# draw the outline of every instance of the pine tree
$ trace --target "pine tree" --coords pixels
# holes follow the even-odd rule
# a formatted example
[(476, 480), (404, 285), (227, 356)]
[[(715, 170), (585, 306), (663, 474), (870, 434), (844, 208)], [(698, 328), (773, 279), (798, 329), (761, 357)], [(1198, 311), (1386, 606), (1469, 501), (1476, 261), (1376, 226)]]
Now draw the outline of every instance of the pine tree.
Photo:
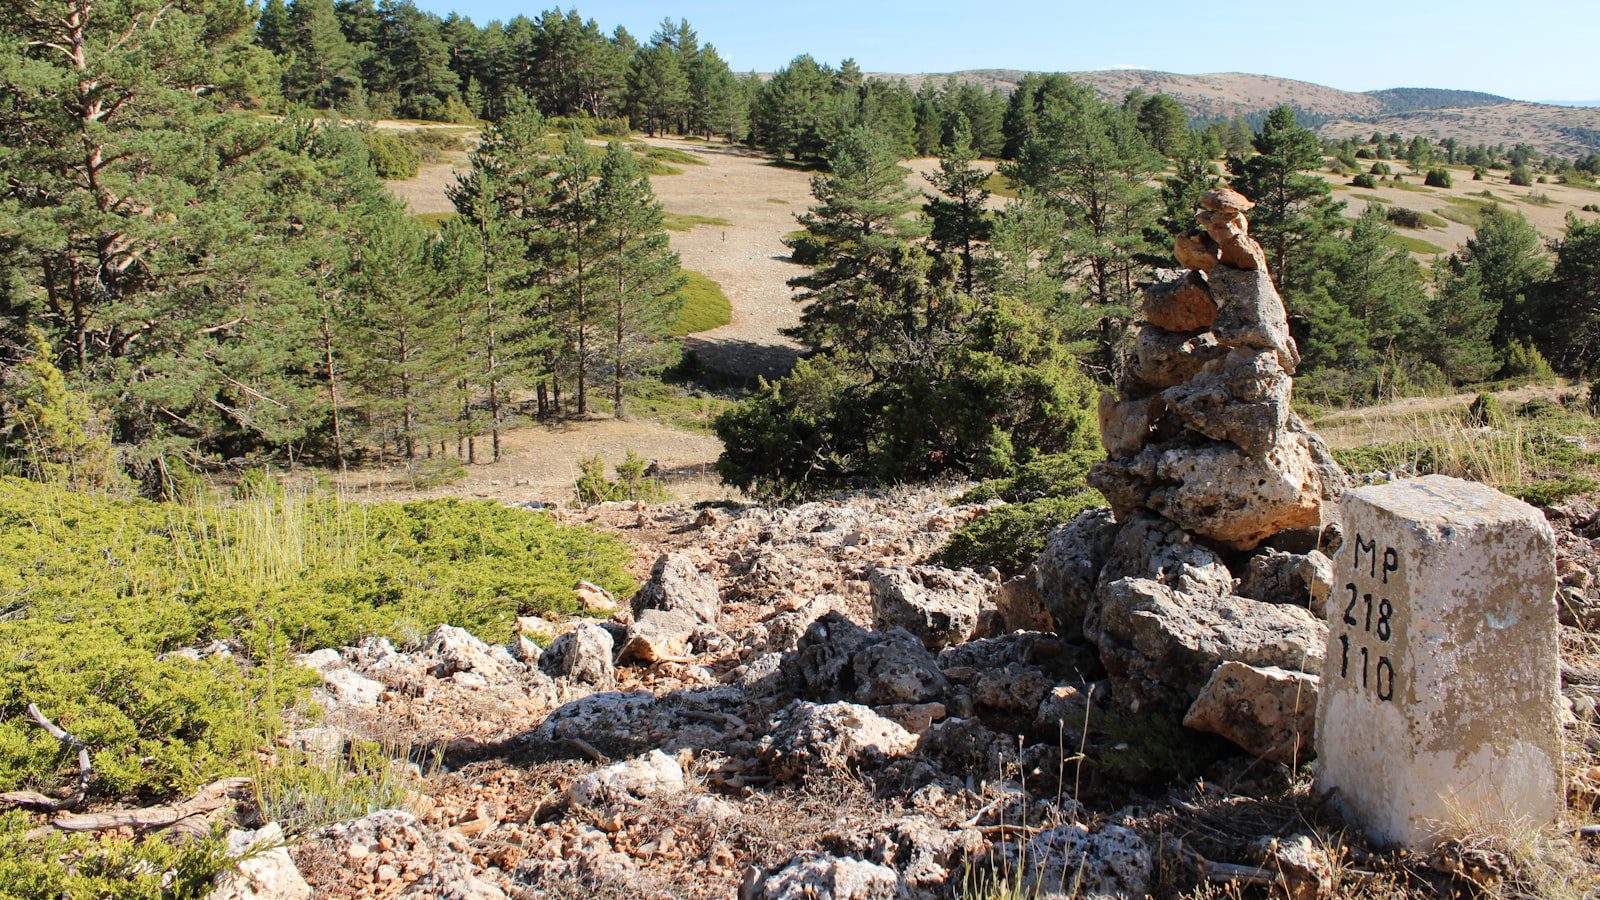
[(754, 142), (776, 156), (792, 156), (797, 159), (819, 159), (824, 157), (840, 129), (841, 118), (832, 84), (832, 73), (804, 54), (776, 73), (761, 87), (752, 114), (752, 125)]
[(742, 140), (748, 132), (748, 98), (738, 79), (711, 44), (703, 45), (688, 66), (689, 116), (688, 131), (708, 137), (720, 136), (731, 142)]
[(956, 254), (959, 259), (959, 282), (963, 291), (971, 296), (976, 292), (982, 247), (988, 243), (993, 231), (993, 223), (986, 208), (990, 193), (984, 186), (990, 174), (973, 164), (976, 156), (967, 133), (962, 129), (957, 131), (953, 144), (942, 151), (939, 170), (929, 175), (929, 182), (943, 197), (929, 197), (925, 209), (931, 224), (930, 243), (938, 252)]
[(595, 333), (602, 311), (596, 296), (598, 283), (603, 276), (601, 265), (606, 249), (599, 227), (597, 198), (599, 167), (592, 152), (578, 130), (567, 134), (560, 153), (553, 159), (551, 203), (546, 214), (551, 236), (550, 268), (554, 276), (552, 292), (557, 304), (555, 324), (563, 342), (561, 357), (568, 363), (576, 382), (577, 415), (582, 416), (588, 413), (588, 378), (596, 359)]
[(1165, 156), (1176, 159), (1190, 153), (1192, 149), (1193, 137), (1188, 126), (1188, 114), (1176, 100), (1164, 94), (1156, 94), (1141, 103), (1137, 111), (1138, 127), (1152, 146)]
[(625, 418), (624, 380), (643, 366), (660, 361), (665, 335), (682, 301), (677, 292), (682, 284), (677, 255), (669, 247), (662, 209), (635, 155), (619, 142), (611, 141), (600, 167), (600, 177), (595, 196), (597, 241), (605, 250), (596, 287), (596, 303), (608, 306), (613, 408), (616, 418)]
[(790, 280), (790, 285), (803, 290), (797, 299), (807, 304), (795, 336), (814, 349), (864, 347), (872, 341), (872, 332), (885, 324), (881, 319), (915, 305), (920, 286), (910, 241), (925, 234), (926, 226), (912, 219), (915, 193), (904, 183), (909, 171), (900, 164), (898, 154), (885, 137), (864, 125), (848, 130), (829, 152), (830, 174), (812, 178), (812, 192), (818, 203), (799, 219), (810, 239), (821, 248), (821, 256), (813, 272)]
[(1544, 314), (1533, 321), (1532, 330), (1544, 337), (1544, 344), (1552, 349), (1554, 358), (1567, 371), (1593, 377), (1600, 371), (1600, 226), (1593, 221), (1584, 221), (1573, 213), (1568, 213), (1564, 236), (1554, 242), (1555, 262), (1543, 289), (1541, 308)]
[(1534, 320), (1537, 316), (1532, 305), (1539, 283), (1548, 275), (1550, 264), (1544, 253), (1544, 241), (1530, 223), (1518, 212), (1491, 203), (1484, 208), (1479, 225), (1458, 253), (1460, 265), (1473, 269), (1485, 301), (1494, 304), (1497, 321), (1494, 336), (1495, 345), (1503, 349), (1515, 340), (1536, 340), (1540, 330)]
[(1269, 112), (1254, 145), (1257, 154), (1247, 159), (1230, 161), (1234, 187), (1257, 203), (1250, 220), (1252, 235), (1262, 244), (1278, 286), (1290, 296), (1308, 280), (1309, 266), (1302, 267), (1301, 255), (1309, 264), (1312, 250), (1340, 227), (1339, 211), (1343, 204), (1333, 200), (1331, 189), (1325, 179), (1306, 173), (1321, 167), (1322, 153), (1315, 134), (1297, 125), (1294, 110), (1282, 105)]
[(289, 15), (292, 55), (284, 76), (286, 97), (319, 109), (337, 108), (358, 97), (362, 88), (357, 52), (345, 38), (331, 0), (294, 0)]
[(284, 0), (269, 0), (263, 8), (259, 17), (255, 39), (257, 44), (274, 54), (282, 56), (290, 52), (292, 29), (289, 12)]

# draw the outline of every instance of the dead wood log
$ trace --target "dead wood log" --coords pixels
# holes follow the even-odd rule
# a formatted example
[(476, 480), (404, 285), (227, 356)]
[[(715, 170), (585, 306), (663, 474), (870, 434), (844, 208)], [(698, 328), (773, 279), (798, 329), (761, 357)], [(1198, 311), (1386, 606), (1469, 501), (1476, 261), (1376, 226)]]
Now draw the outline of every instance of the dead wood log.
[(177, 803), (132, 809), (120, 809), (88, 814), (59, 813), (46, 825), (29, 832), (28, 837), (38, 837), (49, 834), (52, 830), (74, 832), (90, 832), (126, 827), (141, 831), (170, 827), (193, 817), (213, 812), (243, 796), (253, 783), (250, 777), (233, 777), (219, 780), (203, 788), (193, 796)]
[(34, 703), (29, 703), (26, 708), (28, 714), (40, 727), (57, 740), (76, 749), (79, 775), (78, 783), (73, 793), (66, 798), (56, 799), (32, 791), (19, 791), (0, 794), (0, 804), (4, 804), (46, 812), (54, 812), (76, 809), (86, 797), (92, 774), (91, 756), (83, 742), (55, 724), (41, 712)]

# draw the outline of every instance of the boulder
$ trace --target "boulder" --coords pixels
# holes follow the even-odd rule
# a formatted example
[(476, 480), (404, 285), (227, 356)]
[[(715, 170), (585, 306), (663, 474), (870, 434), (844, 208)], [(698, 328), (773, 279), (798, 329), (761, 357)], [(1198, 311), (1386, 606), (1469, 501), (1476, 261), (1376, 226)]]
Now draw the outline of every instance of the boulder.
[(1233, 549), (1246, 550), (1283, 531), (1319, 525), (1325, 485), (1305, 436), (1291, 432), (1263, 457), (1252, 457), (1234, 444), (1215, 442), (1177, 442), (1151, 447), (1130, 459), (1101, 461), (1090, 470), (1087, 482), (1105, 495), (1120, 519), (1142, 508), (1159, 513), (1190, 532)]
[(1228, 660), (1217, 667), (1185, 715), (1183, 722), (1186, 727), (1222, 736), (1253, 755), (1270, 762), (1292, 765), (1311, 758), (1319, 678), (1314, 675), (1273, 666), (1259, 667)]
[(422, 639), (419, 652), (426, 664), (428, 673), (434, 677), (445, 678), (459, 672), (473, 672), (492, 682), (504, 681), (511, 677), (502, 661), (497, 659), (487, 644), (463, 629), (448, 625), (440, 625)]
[(1055, 686), (1042, 698), (1034, 717), (1033, 727), (1048, 739), (1057, 738), (1074, 746), (1083, 736), (1095, 712), (1109, 705), (1109, 685), (1103, 682), (1088, 684), (1065, 684)]
[(1150, 579), (1127, 578), (1103, 584), (1096, 594), (1096, 607), (1086, 623), (1086, 631), (1097, 644), (1118, 702), (1136, 710), (1154, 707), (1180, 717), (1188, 709), (1219, 665), (1228, 661), (1306, 671), (1321, 671), (1328, 627), (1303, 608), (1265, 603), (1236, 596), (1212, 597), (1176, 593), (1172, 588)]
[(804, 701), (794, 701), (778, 714), (776, 723), (758, 748), (758, 754), (778, 779), (787, 781), (831, 770), (858, 770), (875, 768), (916, 748), (917, 737), (899, 725), (864, 706), (848, 703), (817, 704)]
[(599, 688), (609, 688), (615, 684), (615, 669), (613, 655), (615, 642), (610, 632), (596, 624), (584, 624), (561, 636), (549, 646), (541, 656), (540, 667), (545, 673), (554, 677), (564, 677)]
[(1099, 427), (1102, 445), (1111, 458), (1118, 459), (1134, 455), (1143, 449), (1149, 441), (1152, 430), (1165, 408), (1160, 396), (1118, 402), (1112, 394), (1101, 393), (1098, 406)]
[(953, 883), (951, 870), (963, 860), (981, 853), (987, 844), (981, 832), (975, 828), (950, 829), (939, 819), (929, 815), (910, 815), (870, 829), (853, 830), (830, 837), (827, 844), (833, 852), (892, 868), (899, 876), (906, 890), (914, 897), (939, 897), (948, 895), (948, 887)]
[(568, 790), (569, 801), (577, 806), (593, 806), (618, 803), (629, 804), (647, 800), (657, 800), (681, 794), (685, 788), (685, 776), (682, 767), (675, 758), (656, 748), (643, 755), (608, 766), (574, 780)]
[(868, 573), (875, 627), (884, 631), (897, 627), (906, 629), (931, 650), (970, 639), (976, 634), (982, 609), (995, 591), (995, 584), (970, 570), (952, 570), (934, 566), (873, 567)]
[(851, 700), (871, 706), (920, 703), (944, 699), (950, 686), (932, 654), (910, 633), (899, 627), (883, 633), (865, 630), (840, 613), (831, 611), (811, 625), (788, 664), (804, 696), (818, 700)]
[(1231, 188), (1225, 187), (1218, 187), (1207, 191), (1202, 195), (1201, 206), (1204, 210), (1229, 214), (1240, 214), (1249, 212), (1256, 204), (1241, 193)]
[(1141, 312), (1145, 321), (1158, 328), (1170, 332), (1190, 332), (1210, 328), (1217, 316), (1217, 307), (1204, 278), (1197, 272), (1177, 272), (1170, 270), (1157, 270), (1155, 281), (1144, 288)]
[(1331, 591), (1333, 575), (1331, 560), (1322, 552), (1314, 550), (1304, 554), (1292, 553), (1268, 548), (1259, 550), (1248, 560), (1236, 591), (1237, 595), (1272, 603), (1284, 603), (1309, 607), (1316, 616), (1321, 617), (1324, 604)]
[(1225, 265), (1219, 266), (1210, 273), (1209, 282), (1220, 312), (1211, 330), (1219, 344), (1229, 347), (1251, 347), (1275, 352), (1284, 371), (1293, 375), (1301, 358), (1288, 329), (1284, 306), (1271, 278), (1265, 270), (1246, 270)]
[(1053, 686), (1053, 680), (1037, 667), (1016, 665), (1012, 665), (981, 672), (973, 688), (973, 700), (979, 708), (994, 713), (1032, 716)]
[(1291, 411), (1291, 381), (1273, 351), (1238, 348), (1222, 358), (1213, 361), (1187, 382), (1167, 389), (1160, 395), (1164, 406), (1187, 428), (1214, 440), (1233, 442), (1252, 457), (1261, 457), (1274, 447), (1286, 429)]
[(312, 889), (302, 876), (288, 850), (281, 826), (275, 822), (254, 831), (231, 830), (226, 837), (226, 852), (229, 858), (240, 860), (237, 867), (220, 875), (213, 890), (207, 896), (207, 900), (309, 900), (313, 894)]
[(750, 872), (739, 894), (740, 900), (895, 900), (903, 896), (901, 880), (894, 870), (872, 863), (825, 854), (809, 853), (795, 858), (770, 877), (756, 869)]
[(622, 662), (633, 660), (648, 664), (666, 661), (681, 660), (689, 656), (693, 637), (702, 623), (689, 613), (680, 609), (647, 609), (630, 624), (627, 635), (617, 658)]
[(1252, 842), (1248, 853), (1259, 866), (1276, 874), (1279, 886), (1288, 900), (1320, 900), (1334, 896), (1336, 883), (1335, 864), (1328, 850), (1330, 841), (1302, 833), (1286, 836), (1265, 835)]
[(1134, 398), (1180, 384), (1200, 371), (1209, 363), (1226, 355), (1229, 351), (1210, 331), (1171, 332), (1145, 325), (1136, 334), (1134, 351), (1124, 374), (1124, 395)]
[(1024, 631), (1053, 631), (1054, 622), (1043, 596), (1038, 589), (1036, 571), (1031, 567), (1027, 572), (1003, 582), (996, 594), (996, 607), (1005, 632)]
[(368, 707), (377, 705), (385, 689), (383, 684), (349, 669), (334, 669), (323, 674), (323, 688), (334, 707)]
[(1135, 831), (1113, 824), (1098, 832), (1091, 832), (1084, 825), (1068, 824), (1048, 829), (1034, 836), (1023, 845), (1005, 844), (999, 851), (1005, 871), (1015, 873), (1022, 889), (1018, 894), (1040, 900), (1121, 900), (1150, 894), (1155, 863), (1152, 850)]
[(530, 743), (545, 745), (577, 738), (601, 748), (616, 747), (623, 748), (621, 755), (642, 752), (650, 747), (653, 733), (661, 729), (669, 715), (654, 695), (646, 691), (621, 692), (606, 691), (588, 695), (558, 707), (525, 739)]
[(667, 553), (658, 558), (652, 569), (651, 577), (634, 596), (631, 603), (633, 616), (637, 618), (647, 609), (682, 610), (692, 615), (701, 622), (714, 625), (720, 620), (722, 604), (715, 580), (710, 576), (701, 572), (688, 557), (680, 553)]
[(1206, 210), (1197, 215), (1196, 220), (1217, 247), (1221, 266), (1266, 273), (1267, 267), (1264, 253), (1258, 242), (1249, 236), (1247, 219), (1241, 214), (1229, 211)]
[(1209, 272), (1220, 263), (1220, 250), (1207, 233), (1195, 231), (1178, 235), (1174, 240), (1174, 255), (1181, 267), (1202, 272)]
[(600, 586), (588, 581), (579, 581), (574, 589), (574, 598), (587, 613), (594, 615), (609, 615), (618, 611), (619, 605), (611, 592)]
[(1081, 638), (1083, 620), (1105, 561), (1110, 554), (1118, 529), (1110, 508), (1099, 507), (1082, 512), (1071, 521), (1055, 528), (1047, 538), (1045, 546), (1034, 567), (1035, 584), (1059, 634), (1069, 639)]
[(1130, 577), (1155, 580), (1183, 594), (1221, 598), (1233, 592), (1233, 576), (1222, 558), (1212, 549), (1200, 543), (1171, 520), (1147, 511), (1136, 511), (1118, 526), (1100, 571), (1099, 581), (1108, 582)]

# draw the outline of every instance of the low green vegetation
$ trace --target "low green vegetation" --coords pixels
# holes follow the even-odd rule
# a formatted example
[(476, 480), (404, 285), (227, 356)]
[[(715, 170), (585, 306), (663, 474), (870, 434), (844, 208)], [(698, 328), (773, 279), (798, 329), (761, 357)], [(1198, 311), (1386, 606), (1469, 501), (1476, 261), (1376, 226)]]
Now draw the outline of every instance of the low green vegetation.
[(670, 333), (675, 336), (683, 336), (713, 329), (729, 323), (732, 318), (732, 304), (719, 284), (701, 273), (684, 269), (685, 282), (679, 293), (682, 303), (670, 328)]
[(1393, 189), (1421, 193), (1435, 193), (1435, 189), (1420, 185), (1414, 184), (1404, 181), (1397, 175), (1390, 182), (1385, 182), (1385, 186)]
[(1007, 505), (999, 506), (957, 530), (931, 560), (943, 565), (982, 568), (992, 565), (1008, 575), (1021, 572), (1038, 557), (1051, 530), (1085, 510), (1105, 504), (1100, 494), (1087, 486), (1084, 479), (1090, 466), (1102, 456), (1098, 447), (1085, 447), (1071, 453), (1049, 455), (1022, 465), (1014, 475), (985, 481), (962, 497), (963, 502), (975, 503), (996, 499), (1005, 500)]
[(621, 501), (657, 503), (667, 498), (667, 492), (658, 479), (646, 474), (650, 462), (630, 448), (623, 459), (614, 466), (614, 478), (608, 478), (605, 473), (605, 464), (599, 455), (586, 457), (581, 464), (581, 473), (574, 486), (575, 501), (580, 505), (586, 506), (598, 503)]
[(640, 154), (650, 163), (662, 166), (706, 166), (707, 164), (699, 155), (675, 148), (650, 145), (641, 142), (634, 145), (635, 152)]
[(668, 230), (678, 232), (687, 232), (696, 227), (705, 226), (730, 227), (734, 224), (725, 218), (692, 214), (665, 212), (662, 225)]
[(37, 824), (36, 818), (22, 811), (0, 813), (0, 900), (37, 900), (41, 898), (113, 898), (120, 900), (197, 900), (212, 894), (215, 877), (235, 863), (226, 857), (221, 839), (209, 838), (175, 845), (160, 833), (137, 838), (55, 832), (40, 840), (27, 835)]
[(1017, 199), (1020, 195), (1018, 186), (1001, 172), (997, 171), (988, 176), (983, 183), (983, 188), (995, 196), (1010, 199)]
[(1388, 221), (1397, 227), (1415, 230), (1427, 228), (1447, 228), (1447, 222), (1438, 216), (1404, 207), (1394, 206), (1388, 208), (1385, 214)]
[(453, 212), (436, 212), (434, 213), (422, 213), (414, 214), (413, 218), (425, 228), (430, 231), (436, 232), (442, 228), (446, 222), (459, 218), (459, 213)]
[[(165, 796), (241, 771), (244, 759), (279, 726), (278, 715), (314, 677), (290, 663), (291, 655), (379, 634), (407, 642), (442, 622), (459, 625), (490, 641), (504, 641), (516, 614), (578, 612), (571, 587), (584, 579), (624, 594), (632, 587), (623, 546), (613, 537), (555, 524), (548, 516), (481, 502), (350, 503), (321, 493), (288, 493), (265, 479), (252, 480), (226, 499), (195, 489), (184, 503), (122, 500), (14, 478), (0, 479), (0, 642), (9, 650), (0, 660), (0, 790), (54, 788), (60, 759), (60, 745), (22, 714), (31, 702), (88, 745), (93, 753), (95, 794), (108, 797)], [(172, 652), (218, 640), (233, 641), (250, 666), (221, 656), (195, 661)]]
[[(642, 378), (628, 384), (627, 412), (629, 416), (657, 422), (689, 431), (711, 433), (715, 417), (732, 405), (732, 401), (712, 393), (674, 381), (665, 381), (653, 378)], [(609, 406), (603, 402), (597, 403), (597, 408), (604, 413)]]
[(1438, 255), (1446, 252), (1446, 248), (1413, 236), (1395, 233), (1386, 236), (1386, 241), (1391, 245), (1405, 250), (1409, 252), (1425, 255)]

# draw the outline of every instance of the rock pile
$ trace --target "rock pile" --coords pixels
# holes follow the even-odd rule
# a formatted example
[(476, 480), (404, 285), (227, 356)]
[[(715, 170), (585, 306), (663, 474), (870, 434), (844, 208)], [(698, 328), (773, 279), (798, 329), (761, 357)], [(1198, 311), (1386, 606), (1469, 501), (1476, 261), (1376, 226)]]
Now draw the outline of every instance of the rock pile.
[(1323, 531), (1325, 506), (1347, 483), (1327, 448), (1291, 409), (1292, 378), (1300, 358), (1260, 246), (1250, 235), (1246, 214), (1255, 204), (1225, 187), (1205, 194), (1198, 230), (1178, 237), (1174, 253), (1187, 272), (1161, 271), (1144, 294), (1141, 329), (1115, 396), (1102, 396), (1099, 419), (1107, 458), (1092, 469), (1088, 481), (1105, 495), (1112, 509), (1087, 512), (1055, 532), (1035, 569), (1036, 583), (1063, 637), (1086, 639), (1097, 647), (1117, 703), (1184, 718), (1191, 727), (1215, 731), (1258, 754), (1287, 761), (1310, 742), (1303, 730), (1313, 703), (1326, 630), (1315, 610), (1327, 596), (1329, 568)]

